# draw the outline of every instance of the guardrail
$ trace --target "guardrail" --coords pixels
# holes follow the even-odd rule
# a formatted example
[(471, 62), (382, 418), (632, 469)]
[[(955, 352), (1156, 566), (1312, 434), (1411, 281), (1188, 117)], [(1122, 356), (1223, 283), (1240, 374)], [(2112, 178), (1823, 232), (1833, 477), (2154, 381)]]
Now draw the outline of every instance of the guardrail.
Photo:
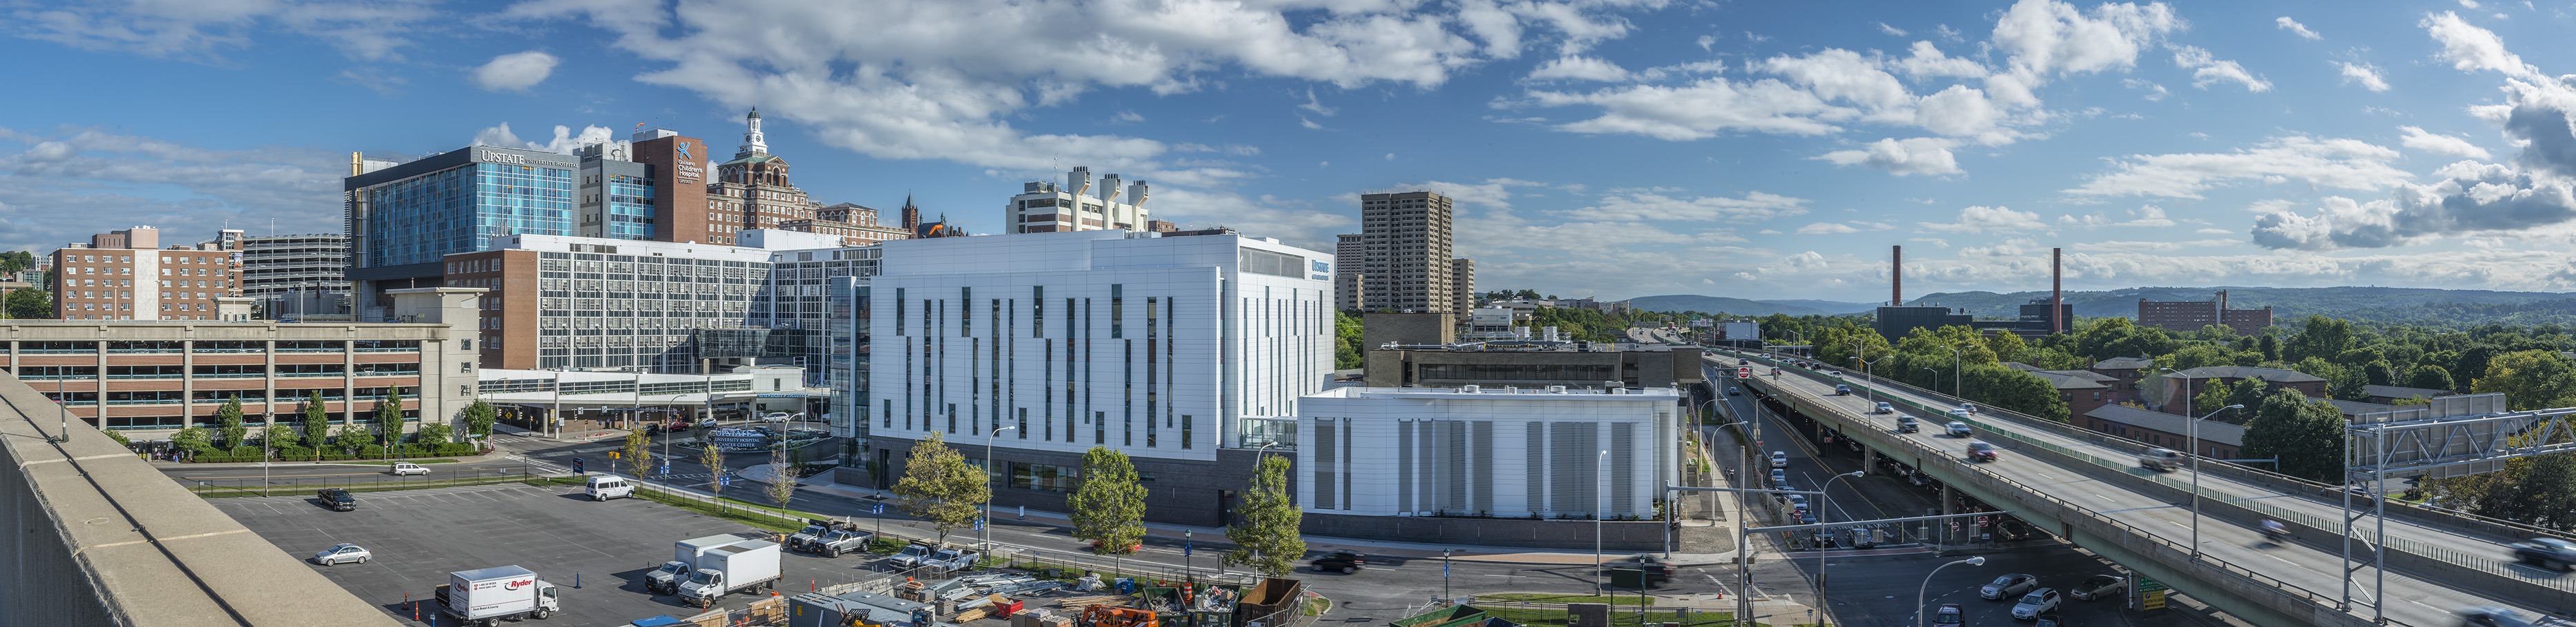
[[(2067, 527), (2057, 530), (2059, 536), (2068, 536), (2078, 528), (2096, 537), (2120, 543), (2122, 547), (2160, 564), (2230, 590), (2238, 596), (2266, 608), (2317, 625), (2367, 625), (2371, 622), (2344, 610), (2339, 595), (2330, 595), (2257, 572), (2253, 569), (2204, 553), (2195, 558), (2189, 547), (2051, 495), (2039, 489), (1970, 464), (1949, 451), (1904, 438), (1886, 438), (1918, 456), (1918, 471), (1930, 465), (1955, 478), (1950, 483), (1971, 485), (1993, 494), (2019, 494), (2027, 496), (2018, 500), (2022, 515), (2052, 520)], [(1821, 406), (1823, 400), (1800, 393), (1804, 404)], [(2034, 448), (2054, 446), (2046, 443), (2032, 442)], [(2011, 432), (1993, 431), (2010, 437)], [(2407, 624), (2393, 619), (2390, 624)]]
[[(2495, 540), (2549, 537), (2576, 540), (2576, 534), (2453, 510), (2392, 500), (2388, 511), (2392, 516), (2426, 525), (2441, 526)], [(2015, 426), (2039, 429), (2087, 444), (2117, 450), (2126, 458), (2158, 446), (2000, 408), (1982, 407), (1975, 420), (1966, 420), (1973, 425), (1990, 418), (2000, 418)], [(2269, 488), (2288, 494), (2304, 494), (2323, 497), (2337, 496), (2341, 487), (2239, 464), (2203, 458), (2200, 472)], [(1795, 366), (1781, 366), (1785, 372), (1795, 371), (1812, 380), (1837, 382), (1880, 393), (1890, 392), (1944, 402), (1947, 406), (1937, 407), (1908, 400), (1904, 404), (1938, 417), (1960, 403), (1976, 402), (1888, 380), (1867, 378), (1859, 382), (1826, 376)], [(2126, 466), (2128, 461), (2106, 462), (2115, 467)], [(1902, 399), (1892, 396), (1886, 400), (1895, 403)]]

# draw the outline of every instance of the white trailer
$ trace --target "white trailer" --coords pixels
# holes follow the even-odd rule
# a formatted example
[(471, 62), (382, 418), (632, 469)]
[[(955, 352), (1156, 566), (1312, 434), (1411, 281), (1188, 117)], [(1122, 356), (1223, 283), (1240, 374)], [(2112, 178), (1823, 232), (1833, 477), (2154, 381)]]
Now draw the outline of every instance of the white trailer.
[(451, 572), (451, 582), (436, 589), (435, 596), (444, 612), (459, 619), (460, 624), (472, 627), (488, 627), (501, 620), (517, 620), (521, 618), (545, 619), (560, 609), (556, 586), (539, 578), (530, 570), (517, 566), (502, 566), (475, 570)]
[(696, 568), (680, 586), (679, 593), (684, 599), (698, 603), (702, 607), (710, 607), (726, 595), (735, 592), (757, 589), (765, 585), (772, 589), (782, 576), (780, 568), (781, 551), (778, 543), (756, 540), (745, 540), (712, 549), (699, 557)]

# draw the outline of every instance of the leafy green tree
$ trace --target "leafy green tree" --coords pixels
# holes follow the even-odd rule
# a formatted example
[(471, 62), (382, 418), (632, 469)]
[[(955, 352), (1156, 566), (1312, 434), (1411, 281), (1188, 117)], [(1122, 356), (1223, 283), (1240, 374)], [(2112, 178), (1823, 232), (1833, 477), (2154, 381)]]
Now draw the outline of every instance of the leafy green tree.
[[(789, 449), (783, 445), (772, 448), (770, 465), (773, 478), (764, 491), (779, 509), (782, 518), (786, 518), (786, 510), (795, 494), (798, 477), (791, 466)], [(641, 446), (635, 444), (636, 440), (630, 439), (630, 446)], [(641, 459), (640, 455), (631, 459)]]
[(37, 260), (31, 252), (21, 250), (0, 252), (0, 273), (12, 274), (37, 266)]
[(228, 450), (241, 446), (250, 430), (244, 425), (243, 409), (238, 395), (234, 395), (216, 410), (215, 417), (220, 448)]
[(2411, 387), (2447, 390), (2454, 389), (2454, 382), (2450, 374), (2438, 365), (2428, 364), (2421, 364), (2416, 366), (2407, 379), (2405, 385)]
[(1336, 353), (1335, 368), (1344, 370), (1361, 368), (1365, 359), (1365, 349), (1362, 345), (1363, 341), (1363, 318), (1346, 312), (1336, 312)]
[(712, 494), (721, 494), (722, 478), (725, 474), (724, 455), (720, 447), (702, 442), (699, 458), (700, 463), (710, 470), (707, 480), (707, 491)]
[(489, 438), (499, 417), (498, 410), (488, 402), (478, 399), (464, 410), (463, 417), (469, 435)]
[(398, 441), (403, 432), (405, 415), (402, 406), (402, 395), (399, 387), (392, 387), (379, 399), (374, 412), (374, 431), (378, 444), (390, 447)]
[(1075, 528), (1072, 535), (1077, 538), (1097, 541), (1097, 553), (1126, 554), (1147, 532), (1142, 522), (1147, 494), (1128, 455), (1096, 445), (1085, 453), (1082, 463), (1081, 485), (1067, 500)]
[(434, 447), (453, 443), (453, 429), (447, 423), (435, 421), (423, 421), (412, 437), (418, 444)]
[(53, 319), (55, 315), (52, 295), (47, 291), (39, 289), (22, 289), (8, 292), (5, 299), (0, 299), (0, 305), (5, 305), (5, 317), (11, 319)]
[(193, 452), (201, 452), (213, 449), (212, 439), (206, 429), (192, 425), (188, 425), (174, 432), (171, 436), (173, 446), (180, 449)]
[(2277, 337), (2267, 333), (2258, 338), (2258, 349), (2265, 363), (2278, 362), (2282, 360), (2281, 347)]
[(1292, 464), (1286, 457), (1263, 455), (1250, 485), (1242, 494), (1235, 512), (1235, 524), (1227, 529), (1227, 537), (1237, 547), (1224, 555), (1224, 564), (1245, 565), (1273, 577), (1284, 576), (1304, 557), (1306, 547), (1299, 530), (1303, 514), (1292, 501), (1288, 489), (1289, 472)]
[(2345, 452), (2345, 423), (2339, 410), (2332, 404), (2308, 398), (2293, 389), (2280, 388), (2270, 391), (2259, 407), (2247, 406), (2256, 412), (2247, 423), (2242, 439), (2241, 453), (2248, 458), (2278, 458), (2278, 470), (2285, 474), (2333, 484), (2341, 484)]
[(2012, 333), (1998, 333), (1983, 337), (1983, 341), (1989, 351), (2000, 361), (2019, 361), (2021, 353), (2028, 349), (2028, 344), (2019, 335)]
[(2471, 391), (2477, 393), (2501, 392), (2507, 394), (2509, 409), (2519, 411), (2576, 405), (2576, 365), (2554, 351), (2542, 350), (2525, 350), (2498, 355), (2490, 361), (2485, 375), (2472, 381)]
[(2284, 349), (2284, 359), (2294, 361), (2310, 357), (2336, 358), (2346, 351), (2355, 348), (2354, 329), (2349, 321), (2311, 314), (2302, 322), (2301, 330), (2289, 338)]
[(635, 477), (644, 477), (651, 468), (650, 441), (642, 429), (630, 430), (626, 436), (621, 456), (629, 475)]
[(273, 448), (295, 445), (300, 442), (300, 436), (295, 428), (289, 423), (271, 423), (262, 430), (262, 439), (266, 446)]
[(2369, 385), (2394, 385), (2396, 381), (2396, 375), (2393, 367), (2384, 360), (2370, 362), (2363, 367), (2364, 378)]
[(971, 524), (981, 506), (991, 497), (985, 473), (966, 461), (959, 453), (948, 447), (939, 432), (933, 432), (929, 438), (916, 444), (907, 458), (904, 474), (896, 483), (894, 490), (901, 500), (900, 505), (907, 513), (932, 523), (942, 542), (951, 531)]
[(314, 390), (304, 402), (301, 432), (306, 446), (318, 452), (330, 444), (331, 419), (319, 390)]

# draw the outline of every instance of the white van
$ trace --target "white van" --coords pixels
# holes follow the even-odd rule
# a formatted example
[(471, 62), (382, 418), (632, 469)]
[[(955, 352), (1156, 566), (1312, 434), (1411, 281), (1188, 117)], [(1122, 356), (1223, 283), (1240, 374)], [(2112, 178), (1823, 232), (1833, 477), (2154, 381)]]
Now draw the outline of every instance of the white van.
[(634, 490), (634, 486), (622, 477), (608, 476), (591, 476), (588, 481), (584, 492), (596, 501), (603, 501), (615, 498), (631, 497)]
[(420, 465), (408, 462), (396, 462), (390, 465), (388, 472), (397, 476), (412, 475), (416, 474), (421, 475), (429, 474), (430, 469)]

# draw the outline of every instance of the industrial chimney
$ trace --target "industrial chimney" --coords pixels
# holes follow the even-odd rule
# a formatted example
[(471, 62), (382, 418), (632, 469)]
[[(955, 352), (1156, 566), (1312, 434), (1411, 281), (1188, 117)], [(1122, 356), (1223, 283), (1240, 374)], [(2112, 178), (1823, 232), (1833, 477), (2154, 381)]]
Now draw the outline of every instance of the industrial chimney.
[(1902, 245), (1894, 245), (1892, 259), (1893, 264), (1892, 277), (1892, 290), (1890, 306), (1902, 306)]
[(2064, 333), (2068, 330), (2064, 312), (2062, 277), (2062, 248), (2052, 248), (2052, 295), (2050, 301), (2050, 313), (2052, 333)]

